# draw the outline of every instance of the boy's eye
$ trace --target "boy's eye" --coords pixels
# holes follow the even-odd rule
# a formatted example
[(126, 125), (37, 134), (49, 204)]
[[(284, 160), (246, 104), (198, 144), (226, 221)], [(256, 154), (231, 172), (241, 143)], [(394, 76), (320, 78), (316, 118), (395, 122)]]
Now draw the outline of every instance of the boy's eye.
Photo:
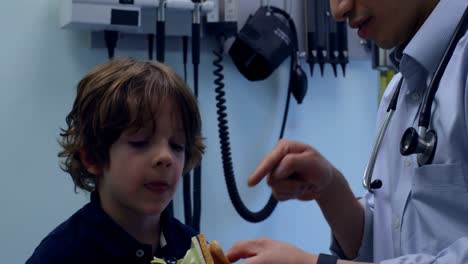
[(147, 146), (148, 146), (149, 141), (145, 140), (139, 140), (137, 141), (130, 141), (128, 142), (130, 146), (131, 146), (138, 149), (143, 148)]
[(177, 152), (181, 152), (185, 150), (185, 146), (181, 144), (173, 143), (170, 144), (173, 149)]

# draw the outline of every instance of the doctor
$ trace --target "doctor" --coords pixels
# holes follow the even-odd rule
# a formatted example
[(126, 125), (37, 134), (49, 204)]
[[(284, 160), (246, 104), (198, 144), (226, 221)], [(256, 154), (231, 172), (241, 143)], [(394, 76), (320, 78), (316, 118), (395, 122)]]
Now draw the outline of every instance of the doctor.
[(250, 264), (282, 264), (295, 263), (319, 264), (372, 262), (377, 263), (436, 263), (447, 264), (468, 263), (468, 35), (465, 31), (459, 40), (444, 72), (432, 106), (432, 114), (429, 128), (437, 133), (437, 143), (434, 156), (428, 164), (420, 166), (416, 155), (402, 156), (400, 152), (400, 141), (405, 130), (409, 127), (418, 127), (419, 109), (426, 89), (468, 4), (467, 0), (330, 0), (333, 16), (340, 21), (348, 18), (350, 27), (357, 28), (360, 37), (372, 40), (383, 48), (396, 47), (396, 62), (400, 72), (389, 85), (378, 112), (378, 127), (382, 127), (389, 102), (402, 79), (397, 106), (381, 144), (373, 171), (374, 177), (382, 181), (381, 188), (372, 189), (360, 200), (356, 199), (343, 175), (314, 148), (303, 143), (283, 140), (263, 159), (249, 179), (248, 184), (253, 187), (265, 177), (276, 198), (281, 201), (290, 199), (316, 200), (332, 231), (333, 239), (331, 246), (332, 255), (307, 253), (289, 244), (265, 238), (238, 242), (226, 254), (232, 262), (242, 259), (241, 263)]

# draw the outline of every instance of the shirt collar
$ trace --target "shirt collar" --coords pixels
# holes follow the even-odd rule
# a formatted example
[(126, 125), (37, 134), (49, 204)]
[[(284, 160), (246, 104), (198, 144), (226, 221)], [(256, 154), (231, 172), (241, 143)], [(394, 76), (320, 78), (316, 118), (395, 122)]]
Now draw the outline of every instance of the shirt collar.
[[(90, 202), (91, 209), (90, 214), (87, 214), (90, 220), (96, 224), (106, 234), (113, 237), (113, 241), (114, 245), (112, 247), (118, 248), (118, 250), (133, 251), (144, 248), (145, 254), (151, 252), (151, 245), (142, 244), (130, 235), (111, 218), (102, 208), (100, 202), (99, 195), (96, 191), (91, 193), (91, 204)], [(171, 216), (165, 209), (161, 215), (161, 221), (160, 246), (155, 255), (162, 254), (163, 257), (171, 257), (178, 252), (174, 251), (178, 249), (174, 245), (175, 238), (171, 236), (173, 225)], [(97, 231), (96, 234), (100, 234)]]
[[(466, 2), (458, 0), (441, 0), (410, 42), (406, 46), (403, 51), (402, 65), (405, 60), (405, 55), (411, 57), (411, 59), (417, 62), (428, 74), (432, 75), (435, 71), (444, 53), (454, 31), (458, 23), (461, 18), (466, 7)], [(400, 69), (405, 78), (409, 73), (405, 72), (409, 67), (404, 67), (404, 66)]]

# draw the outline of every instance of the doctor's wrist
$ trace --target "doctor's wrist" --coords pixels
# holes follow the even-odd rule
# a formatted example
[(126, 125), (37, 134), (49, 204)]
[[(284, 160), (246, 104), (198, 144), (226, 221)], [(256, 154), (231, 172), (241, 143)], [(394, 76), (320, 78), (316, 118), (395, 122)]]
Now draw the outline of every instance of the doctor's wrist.
[(329, 201), (336, 197), (337, 194), (341, 193), (343, 189), (345, 189), (348, 184), (346, 180), (339, 170), (333, 167), (332, 166), (329, 176), (328, 176), (330, 179), (326, 186), (325, 186), (317, 196), (316, 201), (320, 204), (325, 204)]

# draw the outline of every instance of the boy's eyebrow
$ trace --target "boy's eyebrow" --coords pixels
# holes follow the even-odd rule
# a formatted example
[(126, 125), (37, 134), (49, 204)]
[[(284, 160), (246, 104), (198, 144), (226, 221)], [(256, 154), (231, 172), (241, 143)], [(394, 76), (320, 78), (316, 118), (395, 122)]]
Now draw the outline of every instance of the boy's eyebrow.
[(179, 128), (174, 130), (176, 131), (174, 132), (179, 133), (185, 133), (185, 130), (183, 128)]
[(126, 129), (123, 133), (124, 134), (130, 135), (150, 133), (152, 129), (151, 128), (146, 126), (141, 126), (143, 127), (130, 127)]
[(186, 131), (182, 128), (176, 128), (173, 130), (173, 134), (178, 136), (182, 136), (185, 137)]
[(129, 137), (141, 136), (145, 136), (149, 133), (141, 130), (136, 130), (134, 131), (127, 131), (123, 133), (122, 132), (122, 136)]

